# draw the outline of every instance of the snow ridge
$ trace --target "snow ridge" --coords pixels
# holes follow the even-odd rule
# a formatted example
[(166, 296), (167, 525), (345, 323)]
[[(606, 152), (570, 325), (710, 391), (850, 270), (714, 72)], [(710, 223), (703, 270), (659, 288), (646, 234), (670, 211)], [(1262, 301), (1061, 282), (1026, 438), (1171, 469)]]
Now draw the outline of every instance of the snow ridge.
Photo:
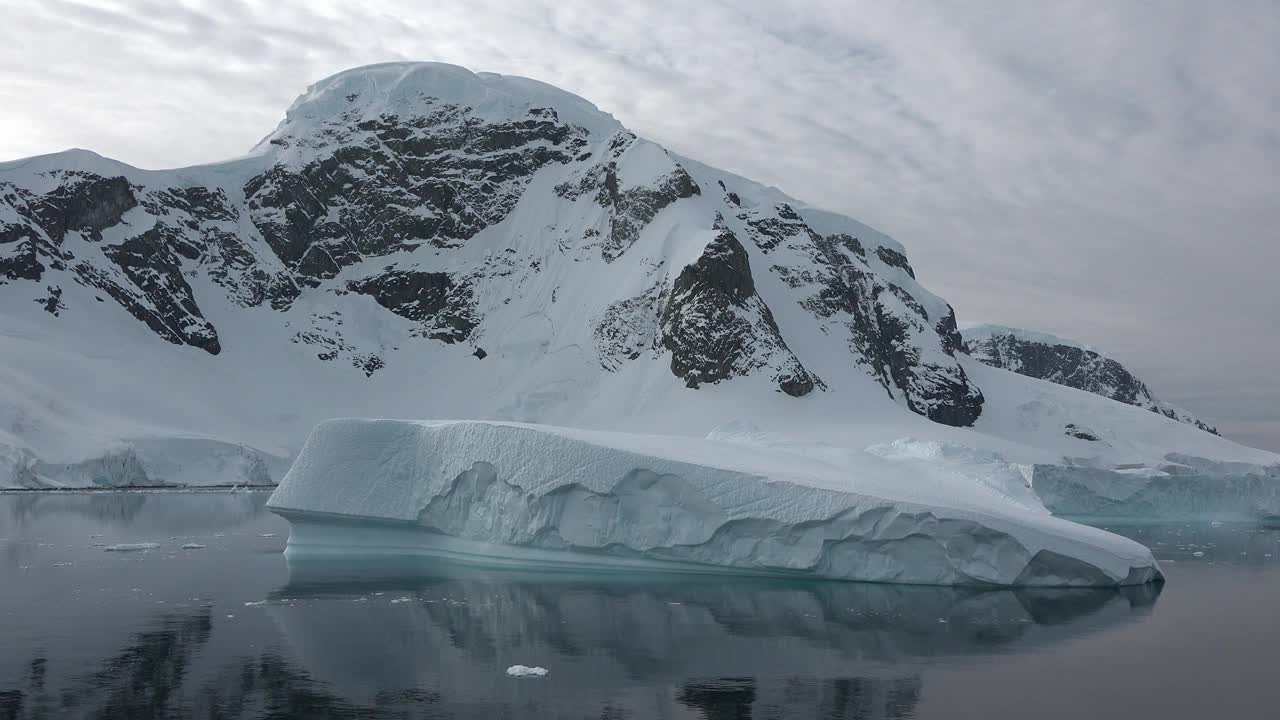
[(968, 354), (985, 364), (1082, 390), (1140, 407), (1211, 433), (1218, 434), (1216, 429), (1183, 409), (1154, 397), (1147, 385), (1121, 364), (1090, 346), (1043, 333), (995, 325), (974, 325), (965, 327), (963, 332)]

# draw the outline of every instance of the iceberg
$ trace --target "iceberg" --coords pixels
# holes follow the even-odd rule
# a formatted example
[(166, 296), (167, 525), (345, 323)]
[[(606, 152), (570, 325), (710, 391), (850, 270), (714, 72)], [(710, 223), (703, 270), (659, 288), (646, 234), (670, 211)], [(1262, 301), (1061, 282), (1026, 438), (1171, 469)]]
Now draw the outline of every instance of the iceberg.
[(1099, 467), (1086, 463), (1059, 465), (1035, 465), (1032, 476), (1035, 492), (1052, 512), (1063, 516), (1122, 519), (1263, 522), (1280, 514), (1280, 465), (1267, 466), (1240, 462), (1223, 462), (1174, 453), (1166, 455), (1167, 462), (1156, 467)]
[(629, 434), (488, 421), (341, 420), (326, 421), (314, 429), (267, 506), (292, 524), (286, 552), (289, 557), (420, 555), (489, 566), (539, 570), (654, 571), (803, 577), (939, 585), (1113, 586), (1142, 584), (1163, 578), (1148, 548), (1126, 538), (1051, 516), (1032, 494), (1005, 491), (1005, 484), (981, 481), (957, 472), (932, 473), (867, 452), (817, 458), (779, 446), (762, 447), (682, 437)]

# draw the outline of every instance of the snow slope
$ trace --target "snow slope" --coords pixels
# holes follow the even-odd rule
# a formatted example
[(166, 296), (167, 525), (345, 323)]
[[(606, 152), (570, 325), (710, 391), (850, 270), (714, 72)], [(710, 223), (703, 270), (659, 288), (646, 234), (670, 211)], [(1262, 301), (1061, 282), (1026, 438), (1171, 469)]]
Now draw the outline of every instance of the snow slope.
[(944, 463), (922, 468), (895, 463), (876, 452), (847, 453), (843, 458), (812, 459), (801, 452), (704, 440), (473, 421), (432, 423), (380, 420), (333, 420), (318, 425), (267, 506), (292, 521), (289, 555), (416, 553), (525, 568), (570, 566), (609, 569), (660, 569), (806, 575), (837, 579), (922, 584), (1089, 586), (1144, 584), (1162, 575), (1146, 547), (1107, 532), (1054, 518), (1027, 490), (1024, 478), (993, 461), (996, 472), (953, 472)]

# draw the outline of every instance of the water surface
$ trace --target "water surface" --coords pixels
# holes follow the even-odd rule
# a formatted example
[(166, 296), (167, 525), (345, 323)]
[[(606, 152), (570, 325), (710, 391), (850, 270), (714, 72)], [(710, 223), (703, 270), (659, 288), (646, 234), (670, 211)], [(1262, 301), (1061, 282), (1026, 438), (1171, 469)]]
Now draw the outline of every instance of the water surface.
[[(570, 574), (526, 575), (417, 563), (284, 562), (287, 524), (265, 510), (265, 493), (58, 493), (0, 494), (0, 718), (83, 717), (666, 718), (1275, 718), (1280, 632), (1280, 530), (1246, 526), (1156, 525), (1110, 528), (1149, 544), (1165, 564), (1166, 585), (1122, 590), (986, 590), (644, 575), (603, 578)], [(504, 671), (514, 664), (546, 667), (545, 678), (513, 678)], [(155, 549), (108, 553), (107, 546), (157, 542)]]

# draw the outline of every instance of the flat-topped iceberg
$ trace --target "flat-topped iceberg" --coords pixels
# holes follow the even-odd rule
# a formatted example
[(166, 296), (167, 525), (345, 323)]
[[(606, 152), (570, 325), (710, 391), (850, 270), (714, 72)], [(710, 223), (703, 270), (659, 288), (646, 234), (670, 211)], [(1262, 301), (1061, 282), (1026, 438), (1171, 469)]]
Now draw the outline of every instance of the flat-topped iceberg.
[(1128, 539), (1051, 516), (1025, 487), (984, 466), (979, 476), (953, 464), (902, 463), (868, 451), (823, 455), (821, 459), (784, 447), (480, 421), (418, 422), (387, 420), (334, 420), (319, 424), (267, 505), (293, 524), (287, 551), (291, 556), (421, 554), (489, 565), (542, 569), (628, 570), (640, 568), (690, 572), (804, 576), (879, 582), (1061, 586), (1108, 586), (1146, 583), (1163, 577), (1148, 548)]
[(1280, 465), (1268, 466), (1216, 461), (1171, 453), (1167, 456), (1168, 462), (1158, 467), (1095, 467), (1087, 464), (1035, 465), (1033, 472), (1034, 488), (1042, 501), (1054, 514), (1081, 517), (1139, 520), (1207, 520), (1258, 522), (1280, 515)]

